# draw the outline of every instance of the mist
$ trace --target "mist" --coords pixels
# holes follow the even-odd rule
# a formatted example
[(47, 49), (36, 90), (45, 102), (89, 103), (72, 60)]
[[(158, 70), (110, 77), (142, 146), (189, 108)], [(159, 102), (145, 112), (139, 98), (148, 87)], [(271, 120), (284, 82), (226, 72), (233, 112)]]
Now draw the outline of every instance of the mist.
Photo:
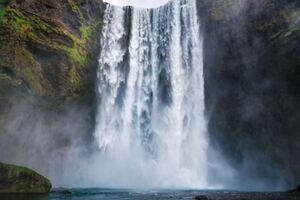
[(196, 184), (193, 188), (192, 184), (197, 178), (189, 175), (188, 170), (177, 171), (176, 175), (167, 163), (162, 165), (148, 159), (143, 152), (142, 146), (137, 141), (130, 152), (124, 152), (124, 148), (117, 148), (115, 151), (105, 152), (99, 149), (94, 137), (93, 113), (90, 112), (92, 108), (83, 105), (79, 102), (71, 102), (63, 104), (56, 108), (48, 101), (29, 92), (26, 88), (25, 91), (11, 93), (8, 100), (11, 102), (11, 106), (5, 111), (8, 113), (5, 125), (1, 131), (0, 138), (0, 152), (1, 162), (11, 163), (28, 167), (33, 169), (42, 174), (50, 179), (54, 187), (86, 188), (94, 187), (107, 188), (166, 189), (197, 188)]

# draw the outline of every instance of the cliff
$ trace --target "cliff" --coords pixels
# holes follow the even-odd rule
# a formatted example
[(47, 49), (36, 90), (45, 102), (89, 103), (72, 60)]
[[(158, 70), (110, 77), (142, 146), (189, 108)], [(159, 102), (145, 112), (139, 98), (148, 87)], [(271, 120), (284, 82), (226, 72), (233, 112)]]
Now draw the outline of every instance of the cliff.
[(61, 155), (67, 152), (67, 147), (87, 144), (92, 136), (94, 108), (94, 84), (100, 47), (100, 35), (102, 24), (102, 17), (105, 6), (101, 0), (0, 0), (0, 142), (0, 162), (16, 163), (38, 169), (44, 174), (51, 178), (52, 172), (58, 174), (60, 170), (53, 170), (51, 163), (63, 163), (64, 159)]
[[(87, 110), (82, 116), (89, 119), (81, 122), (84, 123), (92, 124), (92, 112), (94, 93), (94, 83), (98, 57), (100, 49), (99, 44), (102, 21), (102, 17), (105, 6), (101, 0), (42, 0), (38, 1), (32, 0), (0, 0), (0, 94), (0, 135), (11, 134), (17, 135), (11, 131), (11, 124), (19, 120), (15, 119), (26, 113), (38, 117), (51, 110), (56, 113), (53, 120), (58, 118), (69, 103), (79, 102), (77, 107), (85, 107), (80, 110)], [(32, 117), (22, 117), (21, 121), (24, 121), (22, 127), (23, 135), (26, 128), (32, 126)], [(26, 109), (22, 113), (15, 114), (20, 111), (21, 102), (24, 102), (22, 109)], [(15, 110), (16, 106), (19, 106), (19, 111)], [(12, 128), (18, 127), (18, 122)]]
[(93, 78), (95, 69), (90, 66), (96, 63), (99, 49), (99, 31), (101, 27), (101, 17), (103, 10), (101, 0), (43, 0), (39, 1), (29, 0), (2, 0), (0, 3), (0, 82), (1, 86), (8, 85), (17, 87), (23, 84), (27, 86), (40, 96), (45, 96), (52, 97), (58, 100), (62, 100), (70, 98), (82, 97), (86, 93), (88, 86)]
[[(238, 173), (239, 185), (249, 186), (257, 184), (256, 179), (274, 188), (279, 188), (283, 185), (291, 188), (300, 183), (299, 162), (297, 153), (300, 149), (299, 141), (300, 123), (300, 65), (300, 5), (299, 1), (256, 0), (210, 1), (203, 0), (201, 6), (205, 29), (205, 48), (204, 46), (206, 97), (208, 125), (212, 145), (223, 153), (230, 164)], [(264, 188), (261, 184), (256, 186), (260, 188)]]

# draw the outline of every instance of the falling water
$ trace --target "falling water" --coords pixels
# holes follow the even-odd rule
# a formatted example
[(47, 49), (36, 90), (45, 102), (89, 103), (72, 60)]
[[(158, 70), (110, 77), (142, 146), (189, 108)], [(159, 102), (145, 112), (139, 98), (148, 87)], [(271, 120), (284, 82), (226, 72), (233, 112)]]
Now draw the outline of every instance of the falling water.
[(110, 176), (118, 177), (118, 186), (130, 187), (179, 188), (202, 188), (207, 186), (206, 178), (207, 168), (207, 142), (204, 113), (204, 86), (203, 73), (202, 38), (200, 32), (200, 24), (197, 13), (196, 0), (175, 0), (162, 7), (151, 9), (141, 9), (108, 5), (105, 13), (97, 78), (98, 105), (95, 137), (102, 155), (107, 158), (104, 164), (111, 170), (109, 175), (105, 176), (108, 181)]

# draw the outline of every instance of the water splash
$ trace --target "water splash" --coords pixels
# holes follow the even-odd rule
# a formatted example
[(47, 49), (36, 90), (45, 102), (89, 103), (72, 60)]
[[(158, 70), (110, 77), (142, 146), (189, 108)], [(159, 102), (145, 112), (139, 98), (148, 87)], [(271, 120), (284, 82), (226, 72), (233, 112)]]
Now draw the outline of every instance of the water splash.
[(104, 177), (108, 184), (119, 187), (190, 188), (202, 188), (207, 187), (207, 152), (208, 140), (206, 136), (206, 124), (204, 116), (204, 92), (202, 44), (202, 39), (196, 5), (196, 0), (175, 0), (160, 8), (152, 9), (125, 8), (108, 5), (104, 19), (104, 26), (102, 34), (97, 85), (98, 91), (98, 105), (96, 127), (94, 134), (102, 156), (106, 158), (104, 165), (111, 170), (111, 174)]

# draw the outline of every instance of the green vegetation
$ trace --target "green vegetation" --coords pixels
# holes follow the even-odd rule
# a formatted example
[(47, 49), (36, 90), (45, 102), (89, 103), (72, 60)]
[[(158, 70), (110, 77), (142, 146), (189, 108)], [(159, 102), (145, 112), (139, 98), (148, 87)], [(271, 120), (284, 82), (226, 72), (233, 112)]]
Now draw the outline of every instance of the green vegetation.
[(86, 42), (88, 40), (89, 40), (90, 37), (93, 33), (93, 29), (94, 31), (93, 27), (87, 25), (83, 25), (80, 29), (82, 39)]
[(28, 168), (15, 165), (10, 165), (8, 166), (12, 169), (10, 170), (13, 170), (18, 173), (22, 173), (31, 174), (36, 173)]
[(51, 187), (51, 182), (46, 178), (34, 171), (28, 168), (19, 166), (1, 163), (0, 164), (0, 181), (5, 183), (0, 189), (0, 193), (39, 193), (39, 194), (43, 193), (47, 193), (50, 191)]
[[(32, 14), (30, 10), (28, 13), (25, 6), (17, 1), (0, 0), (0, 32), (11, 32), (9, 40), (3, 33), (2, 43), (0, 43), (0, 51), (10, 51), (10, 56), (16, 59), (2, 58), (2, 66), (9, 66), (18, 79), (23, 81), (29, 85), (32, 89), (42, 96), (53, 95), (56, 91), (55, 85), (52, 80), (48, 79), (45, 75), (43, 69), (43, 65), (47, 65), (46, 61), (39, 60), (39, 55), (37, 55), (27, 46), (29, 45), (35, 48), (41, 48), (46, 52), (61, 58), (63, 66), (68, 66), (69, 71), (64, 71), (57, 75), (60, 79), (64, 79), (66, 90), (60, 93), (67, 98), (75, 96), (81, 92), (81, 86), (85, 84), (85, 74), (79, 72), (86, 68), (89, 63), (89, 53), (88, 45), (92, 45), (90, 42), (93, 35), (96, 31), (99, 22), (89, 18), (84, 18), (83, 10), (78, 2), (74, 0), (68, 0), (59, 4), (70, 17), (75, 17), (75, 20), (80, 24), (80, 28), (71, 24), (61, 24), (61, 16), (55, 16), (48, 20), (38, 15)], [(8, 80), (10, 77), (0, 73), (0, 80)], [(33, 1), (28, 4), (37, 10)], [(7, 4), (8, 1), (12, 3)]]
[[(81, 38), (75, 38), (72, 36), (74, 43), (73, 47), (71, 48), (67, 48), (66, 46), (65, 50), (69, 56), (70, 60), (73, 64), (73, 66), (69, 72), (70, 82), (72, 86), (75, 90), (80, 90), (83, 84), (81, 79), (76, 71), (80, 68), (86, 67), (88, 63), (88, 53), (86, 47), (92, 33), (93, 33), (93, 29), (89, 26), (84, 25), (80, 28), (81, 34)], [(75, 96), (71, 97), (67, 97), (67, 99), (73, 99), (73, 97), (76, 97), (76, 93)]]
[(26, 16), (21, 12), (19, 10), (10, 8), (6, 8), (4, 12), (5, 12), (7, 16), (11, 19), (7, 20), (7, 18), (5, 21), (7, 26), (9, 26), (16, 32), (22, 34), (26, 34), (26, 32), (30, 32), (37, 30), (41, 30), (45, 32), (50, 32), (50, 28), (49, 25), (48, 25), (35, 16), (29, 16), (31, 17)]
[(6, 12), (5, 8), (1, 2), (1, 0), (0, 1), (0, 27), (2, 25), (3, 21), (5, 18)]
[(11, 78), (8, 74), (4, 73), (1, 73), (0, 71), (0, 81), (10, 81), (11, 79)]
[(11, 0), (0, 0), (0, 7), (5, 7), (10, 1)]
[(73, 64), (74, 67), (69, 71), (69, 75), (71, 84), (72, 84), (72, 88), (80, 89), (81, 88), (83, 84), (81, 79), (78, 75), (77, 70), (86, 66), (87, 66), (88, 62), (88, 53), (86, 48), (87, 44), (89, 41), (91, 36), (94, 32), (94, 28), (92, 26), (86, 25), (82, 25), (80, 29), (81, 37), (79, 38), (73, 35), (69, 35), (69, 37), (73, 39), (74, 43), (73, 47), (72, 48), (68, 48), (68, 47), (64, 48), (65, 52), (69, 55), (70, 60)]
[(74, 42), (74, 44), (72, 48), (65, 47), (64, 50), (68, 53), (70, 58), (73, 63), (78, 63), (82, 66), (85, 66), (87, 63), (87, 53), (86, 46), (93, 32), (93, 28), (90, 26), (86, 25), (82, 25), (82, 26), (80, 29), (81, 34), (81, 38), (79, 38), (73, 35), (69, 35), (69, 36)]
[[(15, 174), (34, 174), (36, 173), (28, 168), (15, 165), (9, 164), (5, 164), (0, 162), (0, 171), (4, 169), (7, 170), (8, 170), (14, 173)], [(6, 177), (5, 174), (0, 173), (1, 176), (0, 176), (0, 180)]]
[(87, 64), (86, 52), (85, 51), (81, 51), (80, 49), (81, 48), (76, 45), (75, 44), (73, 48), (71, 48), (65, 47), (65, 51), (69, 56), (72, 62), (72, 63), (77, 64), (79, 64), (83, 66), (83, 65)]
[(77, 14), (81, 20), (83, 19), (83, 15), (80, 9), (77, 4), (77, 3), (72, 0), (67, 0), (69, 5), (70, 5), (71, 8), (73, 12)]

